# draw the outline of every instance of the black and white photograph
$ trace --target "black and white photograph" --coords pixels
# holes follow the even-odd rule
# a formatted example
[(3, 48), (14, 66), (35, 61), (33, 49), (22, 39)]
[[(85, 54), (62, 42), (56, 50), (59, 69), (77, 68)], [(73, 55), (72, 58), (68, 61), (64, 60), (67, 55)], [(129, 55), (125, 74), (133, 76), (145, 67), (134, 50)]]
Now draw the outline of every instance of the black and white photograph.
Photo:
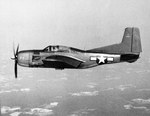
[(150, 0), (0, 0), (0, 116), (150, 116)]

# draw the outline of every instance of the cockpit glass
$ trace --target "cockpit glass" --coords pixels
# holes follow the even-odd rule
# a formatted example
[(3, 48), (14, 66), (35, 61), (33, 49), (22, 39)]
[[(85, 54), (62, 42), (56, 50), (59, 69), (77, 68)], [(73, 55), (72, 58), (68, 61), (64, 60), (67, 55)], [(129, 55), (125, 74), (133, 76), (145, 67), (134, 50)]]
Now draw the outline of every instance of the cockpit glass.
[(62, 52), (69, 51), (67, 47), (61, 46), (49, 46), (45, 48), (44, 51), (47, 52)]

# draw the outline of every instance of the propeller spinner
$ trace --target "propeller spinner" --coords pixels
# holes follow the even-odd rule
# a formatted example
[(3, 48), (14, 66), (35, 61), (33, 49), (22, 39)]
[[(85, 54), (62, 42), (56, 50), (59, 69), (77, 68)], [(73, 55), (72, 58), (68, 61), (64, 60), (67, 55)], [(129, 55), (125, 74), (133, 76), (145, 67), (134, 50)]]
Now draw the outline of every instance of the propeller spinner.
[(14, 70), (15, 74), (15, 78), (17, 78), (17, 69), (18, 57), (19, 46), (18, 44), (16, 51), (15, 50), (14, 46), (13, 48), (14, 58), (10, 58), (15, 61)]

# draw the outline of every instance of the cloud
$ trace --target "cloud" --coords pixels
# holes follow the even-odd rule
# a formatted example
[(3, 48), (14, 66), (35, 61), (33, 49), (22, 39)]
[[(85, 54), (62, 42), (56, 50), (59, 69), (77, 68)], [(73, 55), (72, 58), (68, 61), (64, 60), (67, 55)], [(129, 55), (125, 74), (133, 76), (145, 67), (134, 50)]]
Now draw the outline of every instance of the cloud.
[(87, 85), (88, 88), (95, 88), (95, 86), (93, 85)]
[(10, 113), (16, 111), (18, 111), (22, 108), (18, 107), (12, 107), (12, 108), (7, 106), (3, 106), (2, 108), (1, 106), (1, 113), (3, 114)]
[(6, 90), (2, 90), (1, 89), (0, 94), (2, 93), (6, 93), (17, 92), (29, 92), (30, 90), (30, 88), (24, 88), (20, 89), (16, 89)]
[(29, 92), (30, 90), (30, 88), (23, 88), (21, 89), (20, 90), (20, 91), (25, 92)]
[(102, 91), (107, 91), (114, 90), (114, 88), (108, 88), (101, 90)]
[(117, 87), (116, 88), (122, 91), (123, 91), (130, 88), (135, 88), (137, 87), (131, 84), (127, 84), (129, 85), (120, 85)]
[(150, 113), (150, 110), (148, 105), (150, 105), (150, 99), (145, 99), (137, 98), (130, 101), (133, 101), (129, 103), (131, 104), (124, 105), (124, 108), (128, 110), (136, 110), (145, 111), (146, 113)]
[(99, 92), (98, 91), (95, 91), (91, 92), (83, 92), (75, 93), (71, 93), (72, 96), (97, 96)]
[(58, 104), (58, 102), (53, 102), (47, 105), (44, 106), (46, 107), (43, 107), (49, 109), (57, 106)]
[(124, 108), (127, 109), (131, 109), (132, 107), (132, 105), (130, 104), (124, 105)]
[(135, 107), (133, 105), (133, 108), (139, 110), (143, 110), (150, 111), (150, 109), (146, 108), (148, 107), (143, 106)]
[(150, 91), (150, 89), (138, 89), (137, 91), (141, 92), (144, 91)]
[(1, 109), (1, 113), (7, 115), (5, 114), (9, 114), (11, 116), (19, 116), (20, 114), (31, 115), (43, 116), (47, 116), (48, 115), (49, 116), (53, 114), (53, 110), (49, 109), (50, 108), (54, 107), (58, 105), (58, 103), (54, 102), (50, 104), (52, 106), (48, 108), (38, 108), (26, 109), (22, 109), (22, 111), (20, 107), (12, 107), (12, 108), (7, 106), (3, 106)]
[(9, 114), (11, 116), (18, 116), (22, 114), (26, 115), (30, 115), (43, 116), (49, 116), (54, 114), (52, 109), (50, 109), (55, 107), (60, 103), (56, 102), (52, 102), (52, 103), (40, 106), (36, 108), (30, 108), (32, 109), (28, 108), (22, 109), (19, 107), (13, 107), (3, 106), (1, 109), (1, 113), (7, 115), (5, 114)]
[(11, 113), (10, 116), (18, 116), (22, 113), (20, 112), (13, 112), (15, 113)]
[(142, 104), (150, 104), (150, 99), (144, 99), (139, 98), (131, 100), (135, 103)]
[(117, 80), (121, 79), (119, 78), (121, 77), (115, 77), (113, 78), (105, 78), (106, 81)]
[(94, 112), (95, 110), (96, 109), (85, 108), (83, 109), (81, 109), (77, 111), (73, 112), (71, 112), (73, 113), (68, 116), (85, 116), (83, 115), (87, 116), (89, 113), (90, 112)]
[(148, 111), (149, 113), (150, 109), (146, 108), (148, 107), (142, 106), (134, 106), (130, 104), (126, 104), (128, 105), (124, 105), (124, 108), (128, 110), (136, 109), (137, 110), (141, 110)]
[(1, 89), (0, 93), (10, 93), (12, 91), (8, 90), (4, 90), (6, 91), (2, 90)]
[(53, 111), (49, 109), (39, 108), (34, 108), (32, 109), (28, 112), (24, 112), (23, 114), (33, 115), (42, 116), (52, 115), (53, 113)]
[(98, 84), (94, 83), (88, 83), (87, 87), (90, 88), (96, 88), (94, 87)]

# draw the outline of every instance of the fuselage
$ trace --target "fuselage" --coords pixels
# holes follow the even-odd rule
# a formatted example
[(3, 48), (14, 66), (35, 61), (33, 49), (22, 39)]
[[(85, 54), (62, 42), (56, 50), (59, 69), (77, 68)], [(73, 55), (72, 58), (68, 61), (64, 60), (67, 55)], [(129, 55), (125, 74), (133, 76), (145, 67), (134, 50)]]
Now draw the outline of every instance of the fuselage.
[[(120, 54), (116, 54), (98, 53), (94, 53), (85, 51), (70, 47), (62, 46), (49, 46), (42, 50), (27, 50), (18, 52), (18, 58), (17, 56), (18, 62), (18, 64), (21, 66), (28, 67), (32, 67), (51, 68), (61, 69), (68, 68), (78, 68), (76, 69), (88, 68), (100, 65), (106, 64), (117, 63), (125, 61), (127, 61), (125, 58), (127, 56), (122, 57), (122, 55)], [(128, 61), (134, 61), (139, 57), (133, 57), (132, 55), (132, 59), (128, 59)]]

